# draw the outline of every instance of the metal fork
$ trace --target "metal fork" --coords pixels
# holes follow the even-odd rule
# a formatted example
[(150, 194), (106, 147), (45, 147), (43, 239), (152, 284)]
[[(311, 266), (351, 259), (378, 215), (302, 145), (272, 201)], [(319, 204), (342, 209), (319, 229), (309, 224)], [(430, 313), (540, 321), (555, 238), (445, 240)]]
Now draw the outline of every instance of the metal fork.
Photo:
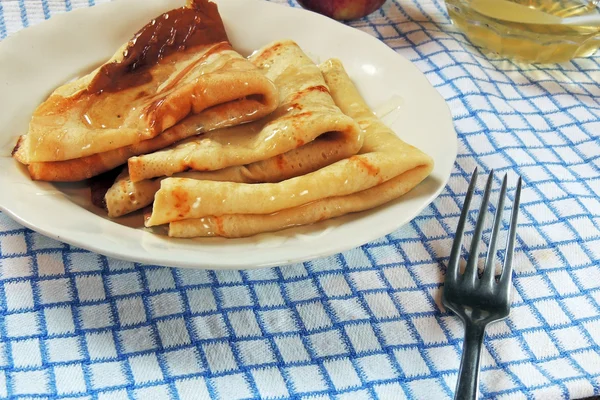
[(504, 176), (495, 215), (482, 278), (478, 278), (478, 251), (483, 231), (493, 180), (493, 170), (489, 175), (484, 193), (465, 271), (461, 276), (459, 272), (459, 263), (466, 221), (476, 184), (478, 172), (476, 167), (471, 179), (458, 225), (449, 260), (443, 292), (442, 301), (445, 307), (453, 311), (461, 318), (465, 326), (465, 336), (461, 363), (455, 395), (455, 399), (466, 400), (477, 398), (480, 355), (482, 343), (487, 325), (509, 316), (512, 273), (512, 263), (521, 188), (521, 178), (519, 178), (514, 198), (507, 240), (503, 271), (497, 283), (495, 279), (495, 259), (499, 231), (507, 188), (507, 176)]

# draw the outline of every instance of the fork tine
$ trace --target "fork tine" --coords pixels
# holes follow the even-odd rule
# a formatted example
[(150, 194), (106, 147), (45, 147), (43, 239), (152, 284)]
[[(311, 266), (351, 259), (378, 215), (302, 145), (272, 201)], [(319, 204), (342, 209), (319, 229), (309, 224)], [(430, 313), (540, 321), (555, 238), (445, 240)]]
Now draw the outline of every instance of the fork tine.
[(522, 183), (522, 178), (519, 177), (515, 194), (511, 216), (511, 221), (509, 227), (509, 232), (507, 236), (507, 245), (505, 257), (502, 274), (499, 283), (501, 291), (510, 291), (510, 286), (512, 275), (512, 264), (515, 241), (519, 207)]
[(474, 284), (477, 274), (478, 254), (478, 250), (481, 240), (482, 233), (485, 221), (486, 213), (489, 202), (490, 193), (493, 181), (493, 170), (491, 170), (488, 178), (479, 213), (472, 241), (467, 264), (463, 278), (463, 282), (470, 284)]
[(495, 266), (494, 266), (496, 254), (499, 229), (501, 224), (507, 188), (507, 175), (505, 175), (503, 179), (501, 190), (499, 195), (499, 199), (494, 219), (491, 236), (482, 279), (482, 284), (490, 288), (495, 276)]
[(476, 167), (473, 172), (472, 175), (467, 192), (459, 220), (455, 237), (451, 251), (446, 276), (446, 280), (451, 279), (456, 280), (458, 276), (458, 269), (466, 221), (472, 198), (475, 189), (478, 173), (478, 168)]

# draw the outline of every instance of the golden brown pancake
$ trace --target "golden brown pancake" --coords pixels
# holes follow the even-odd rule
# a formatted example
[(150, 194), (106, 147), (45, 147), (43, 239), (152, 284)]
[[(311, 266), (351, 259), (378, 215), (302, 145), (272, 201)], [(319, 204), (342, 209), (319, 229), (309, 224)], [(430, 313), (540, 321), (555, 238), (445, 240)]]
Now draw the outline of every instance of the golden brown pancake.
[(430, 167), (423, 165), (406, 172), (382, 184), (366, 190), (345, 196), (336, 196), (309, 203), (304, 205), (279, 211), (271, 214), (233, 214), (218, 216), (210, 216), (197, 219), (188, 219), (169, 223), (169, 236), (182, 238), (205, 237), (218, 236), (232, 238), (246, 237), (261, 233), (277, 231), (297, 226), (305, 225), (377, 207), (398, 198), (411, 190), (423, 180), (430, 172)]
[[(71, 160), (48, 162), (33, 162), (28, 165), (28, 170), (33, 180), (50, 181), (81, 181), (117, 167), (127, 162), (130, 157), (159, 150), (188, 137), (213, 130), (254, 120), (255, 115), (266, 115), (271, 108), (261, 104), (256, 104), (258, 112), (239, 115), (240, 108), (233, 108), (225, 104), (205, 111), (198, 115), (191, 116), (154, 138), (116, 149)], [(256, 80), (257, 85), (265, 84), (265, 94), (273, 90), (271, 101), (276, 105), (276, 89), (269, 80)], [(20, 154), (18, 150), (13, 156), (20, 160)], [(248, 106), (252, 107), (249, 101)]]
[[(55, 180), (71, 180), (84, 179), (125, 161), (128, 157), (161, 148), (184, 138), (219, 127), (234, 125), (258, 119), (272, 112), (277, 107), (277, 91), (273, 84), (249, 62), (231, 48), (221, 19), (215, 4), (206, 0), (193, 0), (186, 6), (161, 15), (143, 28), (106, 63), (88, 75), (60, 87), (35, 110), (27, 134), (21, 137), (13, 153), (16, 159), (31, 166), (30, 170), (34, 179)], [(185, 119), (187, 123), (184, 127), (162, 139), (155, 140)], [(68, 174), (77, 171), (74, 177)]]
[(290, 226), (310, 223), (374, 207), (398, 197), (407, 192), (428, 176), (433, 167), (433, 160), (424, 153), (402, 141), (372, 113), (347, 75), (339, 61), (332, 59), (321, 66), (325, 80), (336, 103), (344, 113), (355, 119), (365, 132), (364, 144), (359, 154), (335, 163), (312, 173), (274, 184), (243, 184), (237, 183), (200, 181), (182, 178), (169, 178), (161, 181), (161, 188), (156, 195), (152, 213), (145, 225), (150, 226), (170, 223), (169, 235), (178, 237), (211, 236), (240, 237), (267, 231), (278, 230)]

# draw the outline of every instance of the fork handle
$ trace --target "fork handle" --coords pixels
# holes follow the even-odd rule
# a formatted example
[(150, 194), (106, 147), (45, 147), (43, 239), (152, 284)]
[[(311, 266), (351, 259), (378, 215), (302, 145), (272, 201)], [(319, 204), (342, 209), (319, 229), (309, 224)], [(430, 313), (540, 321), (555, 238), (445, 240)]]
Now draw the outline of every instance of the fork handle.
[(478, 391), (479, 367), (482, 344), (486, 326), (475, 324), (471, 322), (465, 322), (465, 338), (463, 346), (463, 351), (457, 385), (454, 399), (459, 400), (476, 400)]

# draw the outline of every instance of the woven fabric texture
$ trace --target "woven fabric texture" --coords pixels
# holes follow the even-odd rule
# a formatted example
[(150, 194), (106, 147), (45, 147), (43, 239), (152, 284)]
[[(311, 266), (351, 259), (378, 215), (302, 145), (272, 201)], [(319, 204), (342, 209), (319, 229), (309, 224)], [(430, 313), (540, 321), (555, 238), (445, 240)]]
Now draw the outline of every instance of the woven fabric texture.
[[(253, 271), (209, 271), (166, 268), (119, 261), (54, 241), (21, 226), (0, 212), (0, 398), (121, 399), (244, 399), (248, 398), (347, 399), (447, 399), (453, 396), (461, 352), (463, 329), (458, 319), (439, 304), (445, 267), (472, 169), (497, 170), (496, 188), (503, 173), (509, 173), (511, 197), (517, 174), (523, 176), (524, 186), (515, 254), (514, 299), (510, 318), (489, 327), (482, 356), (481, 397), (493, 399), (573, 399), (600, 393), (600, 56), (555, 65), (534, 66), (483, 56), (449, 21), (443, 1), (389, 0), (380, 11), (351, 25), (380, 39), (413, 62), (450, 105), (459, 141), (458, 157), (449, 182), (441, 195), (414, 220), (392, 234), (342, 254), (301, 264)], [(0, 0), (0, 40), (56, 14), (94, 5), (94, 0)], [(275, 0), (285, 6), (299, 7), (294, 1)], [(467, 230), (472, 233), (474, 222), (472, 214)]]

